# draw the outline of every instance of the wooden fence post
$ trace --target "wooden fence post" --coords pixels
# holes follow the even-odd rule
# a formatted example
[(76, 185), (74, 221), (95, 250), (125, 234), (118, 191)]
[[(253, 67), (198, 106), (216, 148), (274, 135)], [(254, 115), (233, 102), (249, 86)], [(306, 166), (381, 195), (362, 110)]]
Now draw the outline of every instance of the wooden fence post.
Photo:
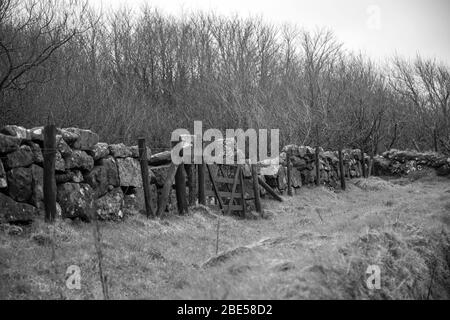
[[(187, 202), (186, 187), (186, 174), (184, 168), (184, 163), (180, 163), (176, 171), (175, 176), (175, 186), (178, 214), (182, 215), (186, 213), (188, 208)], [(179, 142), (172, 142), (172, 147), (175, 147), (178, 143), (182, 143), (182, 139), (180, 136)], [(180, 155), (182, 158), (183, 154), (183, 150), (181, 150)]]
[(138, 144), (140, 164), (142, 180), (143, 185), (146, 215), (148, 219), (151, 214), (154, 218), (155, 214), (152, 209), (151, 204), (150, 186), (149, 175), (148, 163), (147, 154), (147, 149), (146, 145), (145, 138), (138, 138)]
[(319, 146), (317, 146), (315, 150), (315, 157), (316, 175), (316, 186), (319, 186), (320, 184), (320, 170), (319, 165), (320, 167), (319, 154)]
[[(375, 164), (375, 161), (373, 157), (372, 166), (372, 175), (377, 176), (379, 175), (378, 168)], [(376, 152), (374, 152), (374, 157), (376, 154)]]
[(244, 218), (246, 215), (246, 210), (247, 210), (246, 206), (245, 193), (244, 178), (243, 169), (242, 167), (239, 173), (239, 177), (241, 186), (241, 197), (242, 207), (243, 211), (242, 212)]
[(205, 187), (205, 170), (206, 172), (205, 162), (204, 164), (202, 159), (202, 163), (197, 165), (198, 175), (198, 198), (199, 204), (205, 205), (206, 204)]
[(198, 200), (199, 204), (206, 205), (205, 184), (205, 178), (206, 166), (204, 162), (203, 151), (204, 144), (203, 144), (201, 136), (196, 136), (197, 142), (202, 144), (202, 148), (201, 163), (197, 165), (197, 174), (198, 194)]
[(287, 176), (288, 192), (288, 196), (293, 196), (292, 181), (292, 174), (291, 155), (291, 151), (289, 150), (288, 149), (286, 153), (287, 171)]
[(189, 191), (188, 199), (190, 200), (188, 202), (190, 206), (191, 206), (195, 204), (195, 200), (196, 196), (195, 191), (195, 178), (194, 171), (195, 165), (191, 164), (185, 164), (185, 169), (187, 176), (187, 183)]
[(257, 171), (256, 165), (252, 164), (251, 165), (251, 170), (253, 186), (254, 191), (255, 203), (256, 210), (258, 213), (262, 213), (262, 209), (260, 197), (259, 187)]
[(343, 158), (342, 149), (340, 148), (338, 152), (339, 156), (339, 167), (340, 175), (341, 189), (344, 190), (346, 189), (345, 174), (343, 162)]
[(366, 170), (365, 161), (364, 152), (362, 148), (361, 149), (361, 161), (362, 173), (362, 177), (365, 178), (366, 178)]
[(372, 149), (369, 161), (368, 174), (369, 177), (373, 175), (374, 175), (374, 168), (373, 170), (374, 164), (374, 153), (373, 149)]
[(186, 181), (186, 176), (185, 172), (184, 167), (183, 165), (179, 165), (177, 169), (177, 171), (175, 175), (175, 184), (176, 192), (177, 204), (178, 212), (181, 216), (187, 212)]
[(45, 221), (50, 223), (54, 222), (56, 215), (56, 196), (57, 192), (56, 187), (55, 173), (56, 151), (56, 127), (53, 123), (45, 126), (44, 129), (44, 142), (43, 159), (44, 157), (43, 172), (44, 175), (43, 180), (44, 203), (45, 209)]

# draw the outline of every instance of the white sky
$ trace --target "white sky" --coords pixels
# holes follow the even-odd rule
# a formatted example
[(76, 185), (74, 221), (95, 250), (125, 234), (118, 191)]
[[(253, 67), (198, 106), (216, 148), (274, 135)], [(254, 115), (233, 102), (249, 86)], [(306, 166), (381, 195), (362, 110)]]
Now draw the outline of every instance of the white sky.
[(296, 0), (142, 0), (88, 0), (95, 5), (103, 8), (127, 6), (138, 9), (142, 3), (148, 3), (164, 12), (176, 15), (193, 10), (213, 11), (223, 15), (237, 14), (242, 17), (261, 15), (267, 22), (280, 23), (288, 22), (311, 30), (317, 27), (327, 27), (334, 31), (337, 37), (347, 48), (357, 51), (362, 51), (377, 60), (383, 60), (397, 53), (408, 58), (413, 58), (419, 51), (423, 57), (436, 58), (445, 62), (450, 65), (450, 0)]

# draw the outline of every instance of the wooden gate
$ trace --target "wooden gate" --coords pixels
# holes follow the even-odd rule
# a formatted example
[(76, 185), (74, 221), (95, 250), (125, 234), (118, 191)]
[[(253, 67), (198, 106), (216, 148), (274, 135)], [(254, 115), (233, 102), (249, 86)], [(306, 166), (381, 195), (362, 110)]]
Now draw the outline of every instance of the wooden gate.
[(254, 196), (248, 194), (254, 191), (249, 189), (246, 190), (242, 165), (228, 166), (231, 168), (235, 168), (232, 177), (225, 175), (222, 165), (217, 165), (217, 170), (214, 170), (212, 166), (207, 165), (209, 175), (212, 186), (212, 190), (205, 190), (205, 195), (216, 198), (223, 213), (228, 215), (232, 212), (241, 212), (243, 216), (245, 216), (247, 205), (247, 201), (254, 200)]

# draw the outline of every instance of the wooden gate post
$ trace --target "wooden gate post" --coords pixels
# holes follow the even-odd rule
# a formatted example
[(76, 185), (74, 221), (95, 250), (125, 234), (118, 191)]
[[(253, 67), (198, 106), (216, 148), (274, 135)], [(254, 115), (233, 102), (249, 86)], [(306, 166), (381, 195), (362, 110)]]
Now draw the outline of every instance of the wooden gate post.
[(51, 125), (50, 123), (44, 127), (44, 142), (43, 159), (44, 157), (43, 172), (44, 175), (43, 180), (44, 206), (45, 206), (45, 221), (50, 223), (54, 222), (56, 215), (56, 193), (57, 195), (56, 186), (55, 173), (56, 151), (56, 126), (52, 123)]
[(262, 209), (260, 197), (259, 186), (258, 180), (257, 169), (255, 164), (251, 164), (251, 170), (253, 186), (254, 191), (255, 203), (256, 210), (258, 213), (262, 213)]
[(151, 214), (154, 218), (155, 214), (152, 209), (151, 204), (150, 186), (149, 175), (148, 163), (147, 154), (147, 149), (146, 145), (145, 138), (139, 138), (138, 141), (139, 156), (141, 172), (143, 187), (146, 212), (147, 219)]
[(175, 177), (175, 184), (176, 192), (177, 204), (178, 212), (181, 216), (182, 215), (186, 213), (188, 209), (186, 195), (186, 176), (185, 172), (184, 167), (183, 165), (179, 165), (176, 172)]

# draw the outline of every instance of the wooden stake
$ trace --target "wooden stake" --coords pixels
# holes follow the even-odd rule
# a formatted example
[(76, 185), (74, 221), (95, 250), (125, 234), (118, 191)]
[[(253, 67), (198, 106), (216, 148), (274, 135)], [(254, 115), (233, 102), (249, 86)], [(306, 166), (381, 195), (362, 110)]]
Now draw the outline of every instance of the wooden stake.
[[(177, 205), (178, 212), (181, 216), (182, 215), (186, 213), (188, 209), (187, 201), (186, 188), (186, 174), (185, 172), (183, 163), (178, 166), (178, 167), (176, 171), (175, 178), (175, 185)], [(172, 143), (172, 147), (176, 146), (177, 144), (182, 142), (181, 136), (178, 142), (174, 142)], [(179, 156), (183, 156), (183, 150), (182, 149)]]
[(44, 146), (43, 159), (44, 157), (43, 172), (44, 175), (43, 180), (44, 204), (45, 208), (45, 220), (50, 223), (54, 222), (56, 215), (56, 193), (57, 195), (56, 186), (55, 172), (56, 152), (56, 126), (53, 124), (49, 124), (44, 127)]
[(346, 190), (345, 174), (343, 162), (343, 158), (342, 149), (339, 149), (339, 153), (338, 151), (339, 157), (339, 166), (340, 176), (341, 188), (342, 190)]
[(320, 184), (320, 172), (319, 151), (319, 146), (317, 146), (315, 150), (315, 157), (316, 175), (316, 186), (319, 186)]
[(244, 178), (244, 174), (243, 172), (244, 170), (243, 167), (240, 171), (240, 176), (241, 192), (241, 196), (242, 208), (243, 210), (242, 212), (244, 219), (246, 215), (246, 207), (245, 190)]
[(289, 149), (286, 154), (287, 170), (287, 174), (288, 192), (288, 196), (293, 196), (292, 181), (292, 170), (291, 159), (290, 155), (291, 153)]
[(252, 181), (253, 185), (255, 202), (256, 211), (259, 213), (262, 213), (262, 208), (261, 204), (259, 188), (257, 170), (256, 165), (252, 164), (251, 165)]
[(373, 175), (374, 174), (373, 170), (374, 162), (374, 154), (372, 150), (370, 157), (368, 171), (368, 175), (369, 177)]
[(363, 149), (361, 149), (361, 161), (362, 173), (362, 177), (365, 178), (366, 178), (366, 174), (365, 159)]
[(372, 173), (374, 176), (378, 176), (379, 175), (378, 168), (375, 164), (375, 162), (373, 158), (372, 165)]
[(147, 150), (146, 145), (145, 138), (139, 138), (138, 141), (139, 154), (141, 173), (143, 186), (146, 214), (148, 219), (150, 215), (154, 217), (155, 215), (152, 209), (151, 204), (150, 183), (149, 178), (149, 174), (147, 154)]
[(185, 172), (184, 167), (185, 166), (181, 165), (177, 167), (177, 171), (175, 177), (175, 184), (176, 192), (177, 204), (178, 212), (181, 216), (182, 215), (186, 213), (188, 209), (187, 201), (186, 188), (186, 176)]
[(198, 200), (200, 204), (204, 205), (206, 204), (205, 187), (205, 170), (206, 172), (205, 164), (203, 161), (202, 164), (198, 164), (197, 166), (198, 174)]
[(187, 176), (187, 185), (189, 190), (189, 194), (188, 197), (189, 201), (188, 202), (190, 206), (194, 205), (196, 196), (195, 191), (195, 181), (194, 171), (195, 165), (189, 164), (185, 164), (184, 166)]
[(97, 214), (96, 214), (95, 210), (93, 210), (94, 228), (95, 226), (94, 233), (94, 241), (98, 262), (99, 274), (104, 300), (109, 300), (108, 278), (107, 277), (104, 273), (103, 266), (103, 253), (101, 241), (101, 237), (100, 226), (98, 222)]

